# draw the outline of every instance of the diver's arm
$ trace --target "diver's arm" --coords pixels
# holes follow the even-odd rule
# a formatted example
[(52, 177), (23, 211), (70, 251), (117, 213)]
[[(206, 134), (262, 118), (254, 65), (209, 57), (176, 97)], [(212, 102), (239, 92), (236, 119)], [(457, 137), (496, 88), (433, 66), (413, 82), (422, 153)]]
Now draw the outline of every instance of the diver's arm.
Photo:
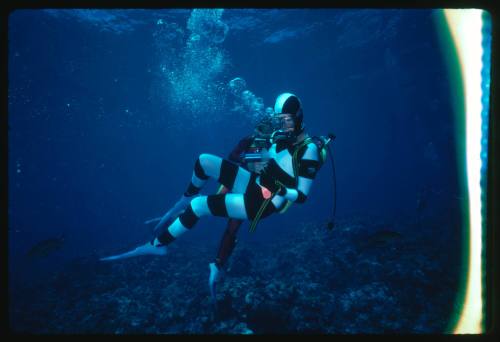
[(319, 168), (319, 164), (317, 146), (314, 144), (309, 144), (307, 149), (302, 158), (299, 164), (298, 177), (298, 183), (297, 188), (290, 188), (282, 186), (278, 194), (285, 197), (289, 201), (299, 203), (305, 203), (314, 179)]
[[(307, 186), (303, 186), (304, 190), (305, 191), (297, 190), (299, 189), (290, 188), (282, 186), (277, 194), (285, 197), (288, 201), (300, 203), (304, 203), (306, 201), (309, 190), (312, 183), (312, 180)], [(299, 179), (299, 183), (300, 185), (300, 181)]]

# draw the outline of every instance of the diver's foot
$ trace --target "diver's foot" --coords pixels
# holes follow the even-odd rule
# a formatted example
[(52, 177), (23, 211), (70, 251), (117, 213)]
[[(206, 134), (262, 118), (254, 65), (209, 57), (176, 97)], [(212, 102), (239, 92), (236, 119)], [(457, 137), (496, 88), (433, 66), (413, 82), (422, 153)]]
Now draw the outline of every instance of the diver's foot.
[(219, 268), (216, 264), (217, 263), (210, 263), (209, 266), (210, 273), (209, 280), (209, 287), (211, 296), (215, 301), (216, 295), (216, 283), (219, 281), (221, 272)]
[(144, 255), (151, 255), (162, 256), (167, 254), (167, 246), (160, 244), (156, 239), (138, 247), (133, 250), (121, 254), (103, 258), (99, 259), (102, 261), (109, 261), (122, 259), (127, 258)]
[(137, 255), (157, 255), (161, 256), (167, 254), (167, 246), (162, 244), (156, 239), (152, 241), (148, 242), (143, 245), (140, 246), (135, 249)]

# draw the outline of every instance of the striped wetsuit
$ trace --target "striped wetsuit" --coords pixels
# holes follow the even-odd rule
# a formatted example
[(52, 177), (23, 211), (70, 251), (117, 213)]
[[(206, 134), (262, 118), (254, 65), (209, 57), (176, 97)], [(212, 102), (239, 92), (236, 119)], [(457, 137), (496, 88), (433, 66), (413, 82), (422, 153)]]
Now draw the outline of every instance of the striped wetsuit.
[[(181, 215), (173, 221), (167, 229), (157, 239), (163, 244), (168, 244), (193, 227), (201, 216), (209, 215), (244, 220), (253, 220), (270, 191), (274, 193), (270, 203), (263, 212), (261, 218), (266, 217), (284, 207), (287, 200), (292, 202), (303, 203), (307, 198), (314, 178), (319, 167), (318, 152), (317, 146), (311, 142), (301, 149), (298, 155), (298, 176), (296, 182), (292, 159), (294, 147), (279, 141), (269, 147), (270, 159), (266, 168), (260, 175), (249, 171), (227, 160), (211, 154), (201, 154), (196, 161), (191, 181), (185, 195), (192, 196), (197, 195), (209, 178), (214, 179), (229, 189), (231, 193), (195, 197)], [(278, 193), (277, 180), (285, 186)]]

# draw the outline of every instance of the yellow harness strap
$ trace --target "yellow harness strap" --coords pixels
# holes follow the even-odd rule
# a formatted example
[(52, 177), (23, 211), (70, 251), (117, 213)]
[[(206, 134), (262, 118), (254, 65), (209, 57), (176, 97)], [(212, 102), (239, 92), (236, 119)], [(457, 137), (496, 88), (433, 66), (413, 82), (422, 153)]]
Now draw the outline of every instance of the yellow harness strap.
[(220, 194), (222, 190), (225, 186), (221, 184), (220, 185), (216, 193), (216, 194)]
[(249, 231), (253, 233), (255, 230), (258, 222), (264, 211), (269, 203), (272, 199), (274, 195), (274, 193), (272, 196), (264, 201), (256, 215), (251, 224), (249, 228)]

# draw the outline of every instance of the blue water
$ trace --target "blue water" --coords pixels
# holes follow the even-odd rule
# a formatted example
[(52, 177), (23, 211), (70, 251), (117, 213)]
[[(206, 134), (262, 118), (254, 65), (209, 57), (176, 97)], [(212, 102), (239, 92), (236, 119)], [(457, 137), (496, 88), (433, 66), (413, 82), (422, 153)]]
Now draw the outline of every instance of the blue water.
[[(249, 134), (258, 118), (282, 91), (296, 93), (303, 103), (305, 124), (310, 135), (334, 133), (337, 137), (332, 146), (335, 163), (337, 193), (336, 212), (338, 219), (359, 217), (390, 221), (442, 214), (457, 217), (457, 178), (456, 151), (449, 79), (440, 47), (432, 10), (365, 10), (325, 9), (279, 10), (265, 9), (189, 10), (53, 10), (18, 10), (9, 15), (8, 76), (8, 182), (9, 278), (11, 286), (41, 281), (64, 267), (69, 261), (93, 255), (104, 256), (148, 240), (152, 230), (142, 222), (165, 212), (187, 188), (195, 160), (201, 152), (227, 156), (242, 136)], [(329, 162), (320, 170), (306, 204), (293, 206), (285, 215), (274, 215), (260, 222), (256, 234), (249, 234), (243, 225), (239, 239), (248, 245), (259, 243), (270, 246), (289, 236), (291, 228), (302, 222), (325, 222), (332, 208), (331, 166)], [(204, 218), (182, 240), (209, 246), (215, 252), (226, 222), (221, 218)], [(26, 262), (23, 255), (37, 242), (63, 234), (67, 237), (63, 247), (42, 259)], [(237, 77), (245, 80), (246, 97), (235, 93), (228, 83)], [(416, 208), (424, 192), (426, 204), (423, 214)], [(204, 193), (215, 192), (216, 184), (209, 183)]]

